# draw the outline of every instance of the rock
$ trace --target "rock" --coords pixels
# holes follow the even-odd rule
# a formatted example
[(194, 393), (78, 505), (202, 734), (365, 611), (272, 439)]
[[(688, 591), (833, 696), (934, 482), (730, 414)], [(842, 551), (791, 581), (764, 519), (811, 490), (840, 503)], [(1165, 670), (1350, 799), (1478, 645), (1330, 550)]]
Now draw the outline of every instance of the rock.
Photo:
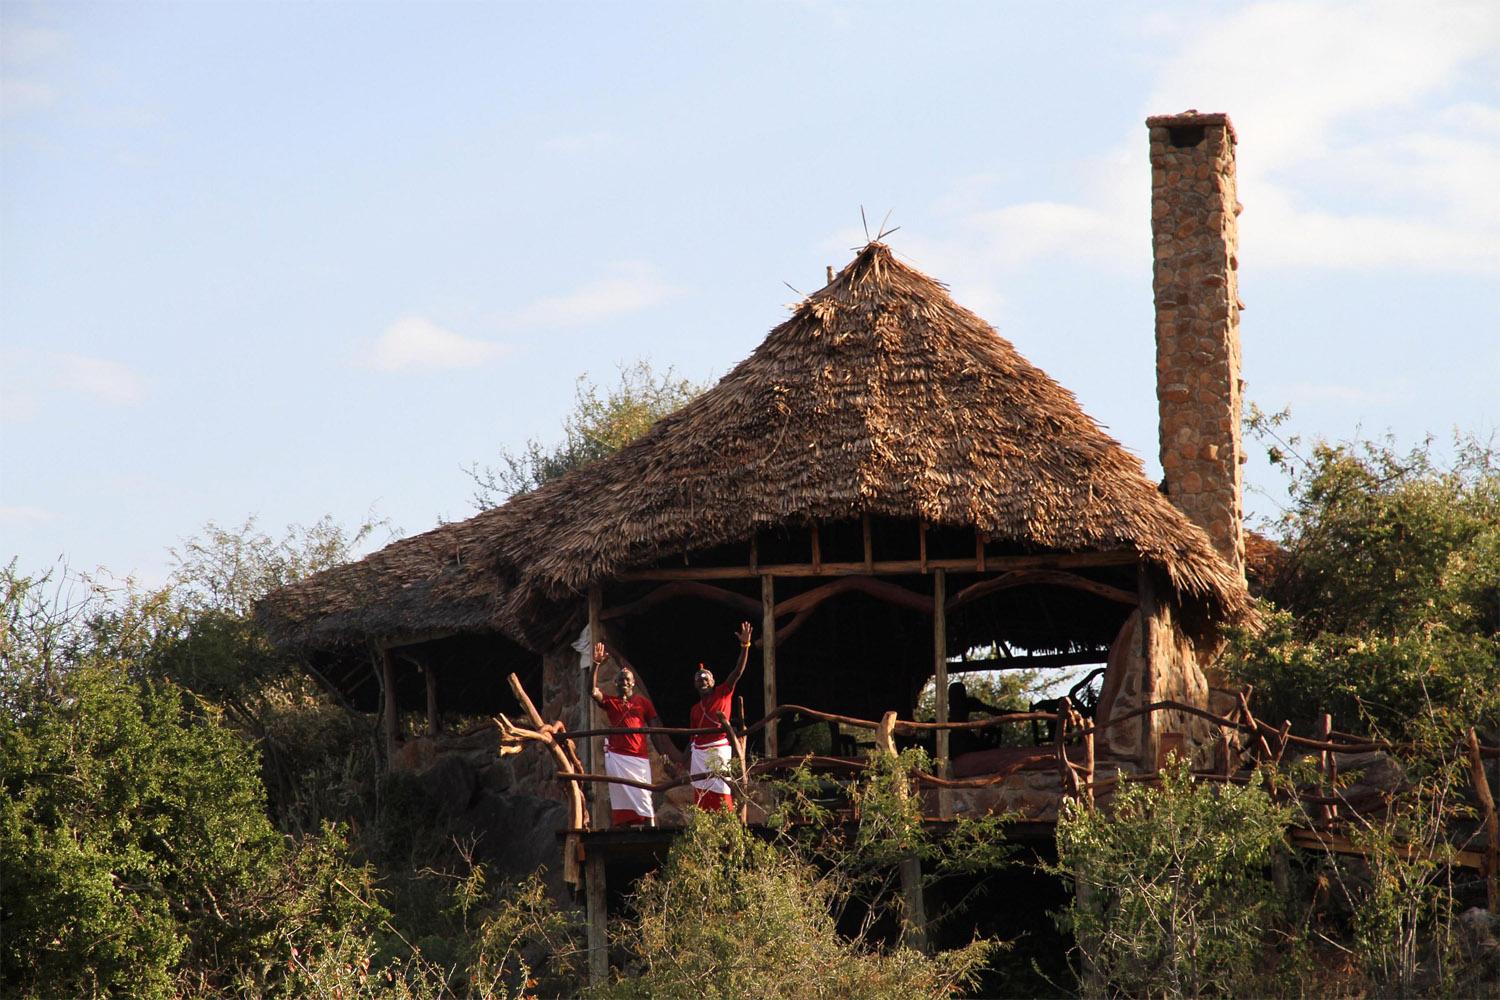
[(462, 818), (469, 835), (475, 838), (475, 858), (489, 867), (496, 878), (506, 880), (523, 878), (540, 866), (548, 868), (548, 883), (561, 878), (561, 844), (556, 833), (566, 826), (566, 810), (560, 802), (533, 796), (482, 792)]
[(1370, 789), (1391, 794), (1408, 786), (1407, 778), (1399, 762), (1384, 751), (1373, 751), (1356, 754), (1335, 754), (1340, 775), (1348, 776), (1351, 786), (1346, 793), (1353, 797), (1356, 789)]
[(443, 811), (456, 815), (465, 811), (473, 799), (477, 783), (473, 769), (457, 755), (443, 755), (431, 766), (416, 776), (422, 789)]
[(504, 792), (512, 788), (516, 779), (514, 769), (508, 760), (495, 760), (476, 770), (476, 777), (478, 785), (484, 792)]
[(1500, 932), (1500, 918), (1479, 907), (1473, 907), (1463, 912), (1458, 919), (1460, 941), (1465, 956), (1482, 968), (1485, 974), (1492, 977), (1500, 973), (1500, 940), (1496, 940)]

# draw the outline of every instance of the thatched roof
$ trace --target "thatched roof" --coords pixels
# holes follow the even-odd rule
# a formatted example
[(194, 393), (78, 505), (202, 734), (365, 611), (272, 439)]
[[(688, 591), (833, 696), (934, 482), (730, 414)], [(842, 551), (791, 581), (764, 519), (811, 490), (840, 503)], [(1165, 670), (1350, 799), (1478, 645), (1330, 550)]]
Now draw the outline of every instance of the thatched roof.
[[(275, 613), (307, 624), (297, 630), (311, 639), (339, 621), (357, 627), (437, 628), (472, 621), (503, 630), (536, 647), (555, 635), (559, 613), (573, 609), (588, 584), (675, 554), (744, 539), (763, 527), (873, 515), (978, 529), (1028, 551), (1086, 551), (1134, 548), (1163, 572), (1177, 590), (1223, 618), (1244, 607), (1245, 585), (1197, 529), (1146, 478), (1142, 465), (1082, 411), (1073, 395), (1024, 359), (980, 317), (954, 303), (943, 285), (895, 259), (886, 245), (871, 243), (824, 288), (808, 297), (754, 352), (712, 388), (620, 451), (462, 524), (449, 525), (278, 593)], [(472, 562), (446, 565), (449, 546)]]
[(433, 632), (486, 631), (516, 632), (503, 626), (495, 617), (499, 595), (495, 576), (484, 556), (491, 551), (490, 533), (503, 511), (497, 509), (393, 543), (361, 560), (330, 569), (268, 595), (257, 607), (257, 615), (276, 641), (286, 646), (323, 649)]

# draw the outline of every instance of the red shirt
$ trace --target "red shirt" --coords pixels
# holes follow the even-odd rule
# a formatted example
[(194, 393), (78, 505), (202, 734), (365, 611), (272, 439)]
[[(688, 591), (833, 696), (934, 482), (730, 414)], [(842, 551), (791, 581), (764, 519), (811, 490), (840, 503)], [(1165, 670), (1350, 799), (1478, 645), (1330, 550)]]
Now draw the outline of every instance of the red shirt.
[[(601, 704), (608, 716), (611, 727), (641, 728), (657, 717), (658, 713), (649, 699), (637, 694), (627, 700), (612, 696), (605, 696)], [(648, 757), (647, 740), (646, 734), (623, 734), (608, 736), (606, 746), (612, 753), (636, 757)]]
[[(693, 705), (690, 711), (690, 728), (719, 727), (718, 714), (722, 713), (726, 718), (730, 717), (734, 686), (727, 681), (716, 686), (697, 703)], [(713, 734), (692, 736), (693, 745), (703, 747), (724, 742), (726, 738), (721, 731)]]

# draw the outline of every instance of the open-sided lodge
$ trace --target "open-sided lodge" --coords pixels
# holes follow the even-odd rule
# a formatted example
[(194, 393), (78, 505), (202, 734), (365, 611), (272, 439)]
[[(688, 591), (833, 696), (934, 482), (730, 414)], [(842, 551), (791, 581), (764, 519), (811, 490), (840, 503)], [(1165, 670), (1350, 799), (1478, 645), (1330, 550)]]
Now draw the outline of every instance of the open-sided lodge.
[[(936, 282), (873, 241), (712, 389), (618, 452), (466, 521), (445, 525), (273, 594), (259, 607), (262, 623), (330, 689), (360, 709), (383, 712), (393, 766), (421, 767), (444, 714), (562, 723), (572, 732), (599, 727), (580, 653), (603, 637), (636, 665), (667, 725), (686, 725), (696, 664), (727, 670), (737, 623), (752, 620), (758, 635), (734, 723), (764, 767), (805, 757), (859, 759), (857, 740), (881, 735), (825, 716), (885, 722), (896, 738), (928, 746), (940, 781), (928, 787), (933, 814), (1011, 808), (1044, 822), (1054, 816), (1068, 778), (1057, 757), (1084, 751), (1058, 742), (1053, 725), (1030, 728), (1005, 741), (949, 728), (948, 678), (963, 671), (1096, 664), (1103, 669), (1069, 706), (1097, 727), (1088, 747), (1090, 777), (1150, 770), (1169, 746), (1203, 757), (1214, 752), (1219, 727), (1182, 711), (1137, 711), (1163, 699), (1208, 709), (1211, 689), (1205, 670), (1223, 624), (1246, 612), (1240, 501), (1239, 369), (1234, 132), (1225, 116), (1192, 113), (1149, 120), (1162, 484), (1148, 480), (1140, 462), (1106, 434), (1068, 393)], [(607, 827), (607, 808), (582, 816), (582, 798), (555, 775), (576, 765), (597, 771), (597, 738), (567, 752), (516, 754), (512, 790), (576, 801), (569, 828)], [(926, 686), (934, 691), (937, 727), (910, 725)], [(426, 733), (408, 731), (402, 713), (425, 713)]]

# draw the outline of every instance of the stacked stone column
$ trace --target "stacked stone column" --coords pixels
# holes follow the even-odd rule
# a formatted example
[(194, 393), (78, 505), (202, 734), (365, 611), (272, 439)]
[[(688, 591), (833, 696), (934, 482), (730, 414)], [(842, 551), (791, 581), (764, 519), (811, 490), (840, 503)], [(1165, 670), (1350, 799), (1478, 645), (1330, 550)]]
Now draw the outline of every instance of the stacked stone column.
[(1218, 552), (1243, 573), (1243, 538), (1239, 304), (1237, 288), (1237, 214), (1234, 129), (1226, 115), (1191, 112), (1148, 118), (1152, 175), (1152, 221), (1161, 461), (1171, 502), (1207, 532)]

